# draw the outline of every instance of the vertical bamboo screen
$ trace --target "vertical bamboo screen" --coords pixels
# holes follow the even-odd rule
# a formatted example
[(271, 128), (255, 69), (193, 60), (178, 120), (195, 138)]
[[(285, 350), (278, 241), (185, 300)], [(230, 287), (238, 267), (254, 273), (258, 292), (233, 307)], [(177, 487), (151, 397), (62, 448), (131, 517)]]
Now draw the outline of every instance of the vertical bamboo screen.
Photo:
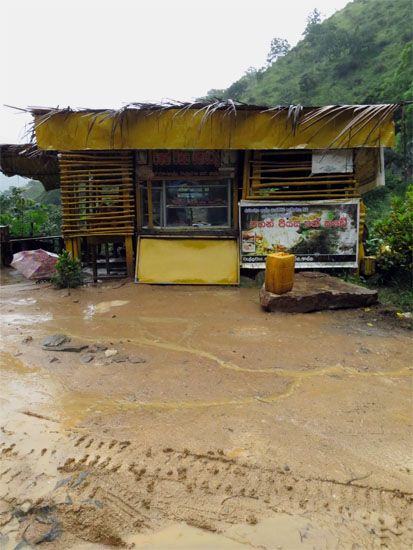
[(280, 151), (259, 151), (248, 153), (249, 157), (246, 161), (244, 171), (244, 187), (243, 198), (249, 200), (287, 200), (338, 199), (359, 197), (358, 188), (354, 173), (340, 174), (311, 174), (311, 151), (299, 150), (284, 150)]
[(133, 235), (135, 226), (135, 213), (133, 179), (133, 153), (128, 151), (94, 151), (76, 152), (62, 152), (59, 158), (62, 210), (62, 232), (65, 237), (69, 237), (101, 235)]

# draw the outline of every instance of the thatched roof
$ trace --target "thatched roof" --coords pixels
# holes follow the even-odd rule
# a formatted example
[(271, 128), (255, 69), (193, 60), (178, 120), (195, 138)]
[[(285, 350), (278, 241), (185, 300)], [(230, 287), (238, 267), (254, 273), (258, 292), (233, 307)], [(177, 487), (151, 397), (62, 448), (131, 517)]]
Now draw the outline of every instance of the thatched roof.
[(130, 111), (143, 111), (149, 115), (169, 110), (177, 110), (183, 112), (190, 110), (203, 113), (205, 119), (219, 111), (224, 111), (229, 115), (235, 115), (239, 111), (248, 111), (271, 112), (275, 117), (282, 113), (287, 113), (293, 131), (299, 126), (311, 126), (321, 118), (327, 120), (334, 119), (344, 112), (351, 112), (355, 117), (354, 124), (367, 123), (371, 118), (378, 115), (384, 119), (391, 115), (408, 102), (401, 102), (393, 104), (333, 105), (324, 106), (280, 105), (273, 106), (249, 104), (235, 100), (213, 98), (209, 100), (190, 102), (184, 102), (173, 100), (168, 100), (158, 103), (136, 102), (129, 103), (119, 109), (73, 108), (69, 106), (64, 108), (39, 107), (33, 106), (25, 108), (12, 107), (29, 113), (38, 118), (37, 126), (56, 114), (84, 113), (86, 115), (95, 114), (114, 119), (121, 117), (123, 113)]
[[(233, 100), (216, 98), (208, 101), (185, 102), (167, 101), (160, 103), (130, 103), (119, 109), (27, 107), (19, 110), (31, 113), (34, 118), (31, 129), (31, 140), (37, 139), (39, 147), (47, 149), (118, 149), (165, 148), (165, 143), (156, 135), (151, 146), (135, 137), (147, 133), (149, 117), (155, 116), (157, 120), (151, 126), (167, 121), (162, 128), (163, 136), (181, 123), (194, 135), (202, 133), (209, 122), (215, 133), (225, 133), (227, 147), (220, 146), (216, 148), (232, 148), (232, 140), (242, 122), (249, 118), (266, 123), (265, 130), (267, 137), (277, 131), (284, 136), (264, 148), (321, 148), (366, 147), (391, 146), (390, 127), (394, 114), (405, 103), (368, 105), (332, 105), (319, 107), (296, 105), (252, 105)], [(202, 148), (193, 137), (185, 144), (176, 139), (169, 148)], [(244, 138), (239, 148), (261, 148), (258, 146), (246, 146)], [(70, 132), (77, 134), (77, 138), (65, 141)], [(128, 132), (133, 132), (135, 138), (128, 140)], [(290, 138), (297, 135), (296, 144)], [(259, 145), (262, 135), (254, 142)], [(105, 134), (105, 138), (94, 139)], [(50, 127), (52, 134), (47, 132)]]
[(59, 169), (56, 151), (44, 151), (31, 144), (20, 145), (10, 144), (0, 145), (0, 169), (5, 175), (10, 177), (17, 175), (27, 178), (40, 181), (44, 186), (47, 191), (58, 188), (60, 184), (59, 173)]

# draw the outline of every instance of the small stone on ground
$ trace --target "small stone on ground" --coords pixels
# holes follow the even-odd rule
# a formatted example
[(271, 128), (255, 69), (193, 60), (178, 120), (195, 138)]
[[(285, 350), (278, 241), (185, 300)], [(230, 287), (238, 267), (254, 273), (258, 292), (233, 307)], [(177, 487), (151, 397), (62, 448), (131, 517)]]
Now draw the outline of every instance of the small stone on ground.
[(88, 347), (88, 345), (86, 344), (79, 344), (74, 343), (70, 344), (64, 344), (57, 346), (43, 346), (43, 350), (49, 351), (64, 352), (71, 352), (78, 353), (82, 351)]
[(81, 355), (80, 358), (81, 363), (86, 364), (91, 362), (92, 360), (93, 362), (94, 356), (91, 354), (83, 354), (85, 355)]
[(146, 363), (147, 360), (145, 358), (137, 356), (129, 356), (129, 362), (135, 364)]
[(128, 362), (128, 356), (124, 354), (117, 354), (112, 357), (112, 362), (119, 363), (124, 362)]
[(59, 346), (62, 344), (70, 341), (70, 338), (65, 335), (59, 334), (55, 334), (57, 335), (52, 335), (48, 336), (42, 340), (42, 346), (45, 347), (54, 347)]
[(107, 350), (107, 346), (106, 346), (102, 344), (94, 344), (88, 347), (88, 351), (91, 353), (94, 353), (103, 352)]

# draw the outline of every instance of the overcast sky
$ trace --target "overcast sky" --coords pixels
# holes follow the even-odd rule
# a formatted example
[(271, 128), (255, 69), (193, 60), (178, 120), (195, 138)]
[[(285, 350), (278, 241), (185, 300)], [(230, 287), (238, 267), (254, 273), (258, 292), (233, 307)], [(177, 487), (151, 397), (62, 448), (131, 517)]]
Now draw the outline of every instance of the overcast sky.
[(0, 143), (22, 142), (23, 128), (29, 117), (4, 108), (3, 103), (23, 107), (31, 105), (49, 106), (118, 107), (130, 101), (156, 101), (166, 98), (189, 100), (204, 95), (210, 88), (225, 88), (240, 77), (248, 67), (264, 65), (272, 37), (286, 38), (292, 46), (300, 40), (308, 14), (317, 7), (325, 18), (345, 6), (348, 0), (100, 0), (0, 0), (1, 31), (0, 38), (2, 57), (0, 96)]

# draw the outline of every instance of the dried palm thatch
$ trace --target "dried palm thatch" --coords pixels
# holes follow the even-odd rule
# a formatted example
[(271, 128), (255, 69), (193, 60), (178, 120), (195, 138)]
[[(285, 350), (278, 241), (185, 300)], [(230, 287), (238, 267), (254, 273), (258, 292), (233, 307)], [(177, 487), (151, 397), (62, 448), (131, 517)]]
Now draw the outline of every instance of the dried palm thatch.
[(167, 100), (161, 103), (151, 103), (135, 102), (127, 104), (120, 109), (62, 108), (28, 107), (24, 109), (17, 108), (33, 115), (34, 119), (29, 129), (30, 138), (33, 143), (35, 139), (35, 131), (56, 115), (69, 117), (72, 113), (81, 113), (89, 119), (88, 137), (96, 125), (108, 120), (112, 121), (111, 128), (111, 141), (114, 142), (115, 132), (120, 131), (121, 136), (127, 127), (128, 121), (127, 113), (134, 111), (141, 111), (147, 116), (163, 113), (168, 110), (176, 111), (174, 117), (178, 117), (190, 111), (194, 112), (194, 117), (200, 117), (200, 129), (216, 112), (224, 112), (224, 116), (231, 116), (236, 117), (238, 111), (254, 111), (262, 113), (272, 113), (272, 120), (282, 115), (286, 116), (286, 135), (314, 128), (314, 133), (310, 134), (310, 141), (322, 131), (324, 127), (340, 120), (345, 121), (344, 125), (337, 125), (338, 129), (328, 148), (344, 147), (356, 135), (367, 131), (366, 144), (371, 136), (383, 124), (389, 121), (396, 111), (408, 102), (403, 102), (391, 104), (357, 105), (332, 105), (320, 107), (312, 107), (300, 105), (280, 105), (271, 107), (263, 105), (252, 105), (229, 99), (214, 98), (208, 101), (183, 102), (171, 100)]
[(59, 178), (59, 168), (57, 155), (57, 151), (46, 151), (38, 149), (34, 144), (27, 144), (25, 145), (0, 145), (0, 169), (5, 175), (10, 177), (15, 175), (40, 181), (44, 186), (47, 191), (58, 188), (60, 183)]
[[(391, 118), (394, 114), (401, 106), (400, 104), (380, 104), (376, 105), (340, 105), (315, 108), (309, 113), (305, 114), (301, 119), (299, 123), (302, 129), (307, 130), (317, 124), (317, 129), (311, 137), (313, 139), (328, 124), (347, 113), (351, 115), (350, 121), (341, 129), (331, 143), (330, 148), (340, 147), (368, 127), (369, 129), (364, 142), (367, 142), (374, 131)], [(370, 124), (374, 121), (373, 125), (370, 129)]]

